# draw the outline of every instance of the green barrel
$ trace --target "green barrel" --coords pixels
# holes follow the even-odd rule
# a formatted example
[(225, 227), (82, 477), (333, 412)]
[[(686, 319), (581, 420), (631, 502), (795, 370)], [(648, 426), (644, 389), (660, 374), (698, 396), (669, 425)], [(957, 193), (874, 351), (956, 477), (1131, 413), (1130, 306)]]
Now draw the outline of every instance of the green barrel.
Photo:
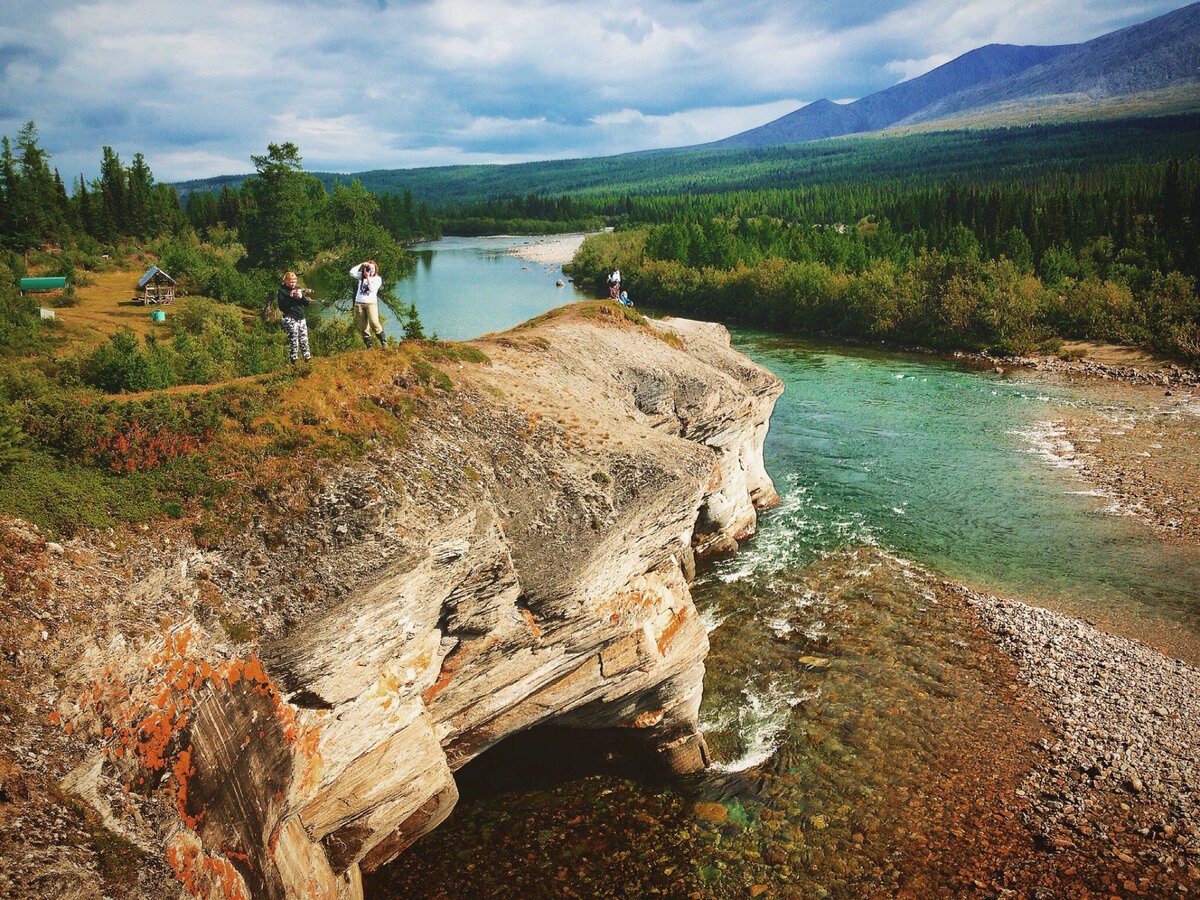
[(19, 284), (20, 291), (29, 291), (34, 292), (56, 290), (65, 288), (67, 279), (63, 276), (57, 276), (49, 277), (45, 276), (43, 277), (31, 277), (21, 278)]

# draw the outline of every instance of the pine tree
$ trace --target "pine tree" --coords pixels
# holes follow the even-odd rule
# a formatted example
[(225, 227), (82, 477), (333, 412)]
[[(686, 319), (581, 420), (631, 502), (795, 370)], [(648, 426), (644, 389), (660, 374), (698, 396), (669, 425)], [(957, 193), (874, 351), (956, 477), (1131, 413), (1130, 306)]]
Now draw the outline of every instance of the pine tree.
[(123, 232), (135, 236), (145, 238), (150, 231), (151, 205), (151, 195), (153, 187), (153, 177), (142, 155), (139, 151), (135, 155), (127, 173), (126, 210)]
[(18, 193), (16, 169), (9, 139), (6, 134), (0, 140), (0, 192), (4, 199), (3, 206), (0, 206), (0, 235), (6, 247), (16, 249), (16, 230)]
[(87, 234), (95, 236), (95, 224), (93, 220), (93, 214), (91, 198), (89, 194), (86, 180), (81, 172), (75, 187), (74, 198), (76, 213), (80, 228)]
[(113, 240), (119, 235), (128, 233), (126, 217), (127, 213), (125, 172), (118, 156), (109, 145), (102, 148), (101, 174), (99, 179), (98, 190), (101, 196), (100, 212), (97, 218), (97, 236), (104, 240)]
[(251, 265), (277, 270), (284, 270), (303, 260), (310, 258), (316, 248), (316, 217), (324, 196), (324, 189), (319, 180), (305, 174), (297, 146), (289, 141), (282, 144), (268, 144), (268, 154), (251, 156), (258, 173), (243, 184), (243, 205), (239, 231), (247, 250), (247, 258)]

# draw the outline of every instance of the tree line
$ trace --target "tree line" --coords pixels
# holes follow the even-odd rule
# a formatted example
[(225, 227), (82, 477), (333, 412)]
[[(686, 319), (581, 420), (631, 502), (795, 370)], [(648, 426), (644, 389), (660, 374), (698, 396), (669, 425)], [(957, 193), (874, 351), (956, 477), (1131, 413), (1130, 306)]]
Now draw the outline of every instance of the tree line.
[(81, 173), (73, 182), (73, 192), (69, 197), (59, 170), (49, 166), (49, 154), (40, 146), (36, 124), (30, 121), (17, 133), (15, 150), (7, 134), (0, 139), (0, 247), (23, 253), (46, 244), (65, 244), (82, 238), (109, 243), (123, 237), (148, 239), (175, 231), (184, 223), (174, 188), (156, 182), (143, 154), (136, 153), (130, 166), (125, 166), (110, 146), (103, 147), (99, 176), (89, 182)]
[(1157, 162), (1125, 162), (1080, 173), (1061, 171), (1007, 181), (965, 182), (956, 178), (917, 186), (886, 180), (772, 190), (622, 198), (624, 229), (589, 239), (575, 260), (575, 275), (598, 281), (614, 266), (620, 266), (624, 283), (639, 301), (673, 311), (798, 332), (949, 348), (986, 348), (1010, 354), (1053, 347), (1064, 338), (1102, 340), (1141, 345), (1194, 364), (1200, 363), (1200, 159), (1194, 156)]
[[(363, 172), (358, 176), (370, 191), (395, 192), (403, 186), (430, 200), (436, 217), (453, 216), (457, 210), (497, 198), (523, 198), (532, 193), (545, 198), (571, 197), (575, 203), (584, 197), (602, 199), (606, 215), (618, 215), (625, 197), (673, 194), (704, 194), (858, 183), (865, 181), (897, 181), (910, 186), (952, 179), (974, 183), (1003, 182), (1133, 162), (1153, 162), (1193, 156), (1200, 145), (1200, 113), (1178, 115), (866, 137), (849, 136), (791, 145), (756, 148), (659, 150), (608, 157), (545, 161), (499, 166), (454, 166)], [(335, 175), (320, 175), (329, 185)]]

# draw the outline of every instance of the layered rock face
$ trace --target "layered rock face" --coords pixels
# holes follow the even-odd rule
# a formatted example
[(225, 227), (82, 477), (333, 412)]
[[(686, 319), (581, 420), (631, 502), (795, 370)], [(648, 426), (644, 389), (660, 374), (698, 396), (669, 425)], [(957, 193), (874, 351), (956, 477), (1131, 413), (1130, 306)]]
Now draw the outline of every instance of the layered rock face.
[[(453, 771), (510, 734), (549, 721), (577, 727), (634, 729), (675, 773), (704, 768), (708, 752), (696, 725), (708, 643), (688, 590), (696, 553), (731, 549), (755, 528), (756, 510), (777, 499), (762, 463), (762, 445), (781, 382), (733, 350), (723, 327), (681, 320), (637, 326), (606, 311), (592, 320), (570, 309), (479, 343), (490, 363), (447, 363), (448, 384), (422, 399), (405, 446), (376, 448), (352, 467), (330, 467), (308, 509), (282, 527), (268, 524), (221, 550), (190, 550), (144, 579), (143, 589), (181, 597), (180, 612), (153, 638), (120, 637), (90, 650), (71, 675), (88, 689), (62, 697), (60, 715), (93, 752), (67, 783), (128, 837), (146, 848), (163, 848), (178, 878), (196, 897), (360, 897), (360, 872), (383, 865), (444, 819), (457, 799)], [(256, 640), (235, 641), (215, 620), (216, 609), (237, 611), (255, 624)], [(411, 373), (396, 373), (395, 393), (402, 394)]]

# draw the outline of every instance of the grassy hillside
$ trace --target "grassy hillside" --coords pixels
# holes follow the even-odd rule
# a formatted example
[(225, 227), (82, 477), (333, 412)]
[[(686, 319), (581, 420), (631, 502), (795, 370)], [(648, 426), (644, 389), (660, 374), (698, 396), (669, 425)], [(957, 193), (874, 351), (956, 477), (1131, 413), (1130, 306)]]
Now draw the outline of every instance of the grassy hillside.
[[(1184, 115), (899, 135), (843, 137), (783, 147), (747, 149), (699, 149), (653, 151), (606, 157), (501, 165), (460, 166), (368, 171), (352, 174), (314, 173), (327, 184), (357, 176), (369, 190), (397, 193), (407, 189), (439, 210), (496, 197), (534, 193), (544, 196), (562, 194), (582, 196), (746, 190), (887, 178), (915, 180), (948, 177), (991, 179), (1011, 179), (1064, 168), (1081, 168), (1131, 160), (1152, 161), (1192, 155), (1200, 144), (1200, 113)], [(246, 176), (225, 176), (178, 184), (179, 191), (217, 191), (225, 184), (237, 184)]]

